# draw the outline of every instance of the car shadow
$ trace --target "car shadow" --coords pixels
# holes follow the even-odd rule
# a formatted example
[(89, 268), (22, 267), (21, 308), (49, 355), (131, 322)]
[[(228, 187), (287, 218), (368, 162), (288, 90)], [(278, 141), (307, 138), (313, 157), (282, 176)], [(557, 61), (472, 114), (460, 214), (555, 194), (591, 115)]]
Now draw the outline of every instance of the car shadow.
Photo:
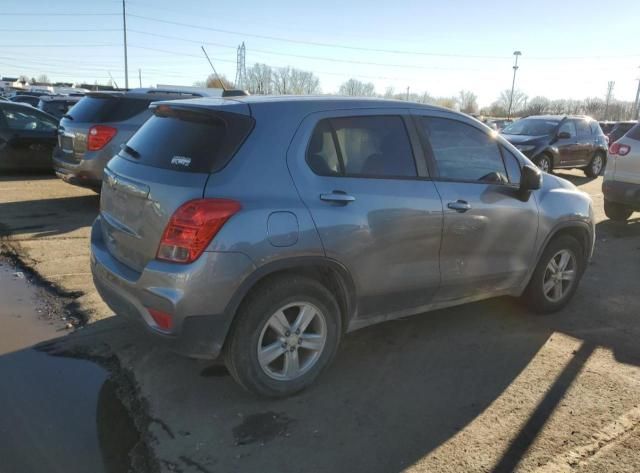
[(27, 234), (34, 238), (44, 238), (68, 233), (81, 228), (90, 226), (98, 214), (99, 206), (99, 195), (83, 195), (79, 196), (0, 203), (0, 215), (2, 215), (2, 222), (0, 222), (0, 237), (11, 235), (12, 239), (18, 239)]

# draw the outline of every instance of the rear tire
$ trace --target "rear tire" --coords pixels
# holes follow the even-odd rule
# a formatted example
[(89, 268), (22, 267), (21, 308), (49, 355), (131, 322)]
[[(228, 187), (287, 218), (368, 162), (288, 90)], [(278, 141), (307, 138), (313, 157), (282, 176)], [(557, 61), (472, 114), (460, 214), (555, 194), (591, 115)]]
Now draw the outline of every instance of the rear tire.
[(633, 210), (621, 204), (614, 202), (609, 201), (605, 199), (604, 204), (604, 210), (605, 214), (610, 220), (617, 221), (626, 221), (630, 217), (633, 212)]
[(596, 153), (587, 167), (583, 169), (587, 177), (593, 178), (597, 178), (602, 172), (606, 165), (606, 158), (601, 152)]
[(541, 156), (537, 157), (534, 161), (537, 167), (543, 171), (543, 172), (552, 173), (553, 169), (553, 161), (551, 157), (546, 154), (542, 154)]
[[(551, 240), (545, 249), (541, 257), (528, 285), (521, 299), (531, 308), (538, 313), (553, 313), (563, 308), (571, 299), (577, 288), (585, 268), (586, 260), (583, 247), (575, 238), (567, 235), (562, 235)], [(561, 264), (565, 255), (569, 259), (561, 271), (557, 263)]]
[[(285, 397), (300, 391), (310, 385), (335, 356), (341, 335), (341, 318), (339, 306), (330, 291), (316, 280), (298, 275), (283, 275), (261, 285), (243, 301), (224, 349), (225, 364), (235, 380), (246, 389), (260, 396), (275, 397)], [(310, 314), (308, 325), (295, 325), (303, 318), (302, 313)]]

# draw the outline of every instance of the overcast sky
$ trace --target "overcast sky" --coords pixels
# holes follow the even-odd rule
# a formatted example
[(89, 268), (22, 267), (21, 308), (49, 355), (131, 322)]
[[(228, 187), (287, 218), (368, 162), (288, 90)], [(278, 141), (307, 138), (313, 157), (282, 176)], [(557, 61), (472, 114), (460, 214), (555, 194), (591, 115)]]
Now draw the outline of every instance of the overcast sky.
[[(425, 92), (437, 96), (456, 95), (463, 88), (478, 94), (480, 105), (489, 105), (503, 89), (511, 88), (513, 51), (521, 50), (516, 86), (530, 96), (543, 95), (552, 98), (604, 97), (609, 79), (615, 81), (614, 97), (633, 101), (640, 71), (640, 0), (617, 0), (613, 8), (601, 0), (563, 1), (535, 0), (527, 1), (392, 1), (359, 0), (337, 1), (251, 0), (223, 2), (200, 0), (127, 0), (130, 86), (138, 86), (138, 69), (142, 70), (143, 87), (160, 83), (191, 85), (211, 72), (199, 48), (204, 43), (218, 70), (233, 81), (236, 72), (236, 46), (244, 40), (247, 50), (247, 68), (258, 61), (278, 67), (288, 65), (317, 73), (324, 93), (336, 92), (340, 84), (351, 77), (373, 82), (380, 93), (390, 86), (399, 91)], [(106, 83), (110, 72), (120, 87), (124, 85), (121, 0), (28, 0), (3, 0), (0, 9), (0, 76), (46, 74), (53, 80), (77, 80)]]

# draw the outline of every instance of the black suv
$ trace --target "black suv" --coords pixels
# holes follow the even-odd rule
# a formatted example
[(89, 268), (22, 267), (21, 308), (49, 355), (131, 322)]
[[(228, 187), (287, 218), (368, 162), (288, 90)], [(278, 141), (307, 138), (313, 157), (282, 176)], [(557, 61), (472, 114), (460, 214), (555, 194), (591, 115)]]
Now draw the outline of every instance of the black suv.
[(588, 177), (597, 177), (605, 167), (607, 154), (607, 142), (598, 122), (588, 117), (580, 116), (563, 116), (546, 115), (527, 117), (516, 121), (502, 130), (502, 135), (528, 157), (541, 169), (546, 172), (551, 172), (555, 169), (566, 168), (582, 168)]

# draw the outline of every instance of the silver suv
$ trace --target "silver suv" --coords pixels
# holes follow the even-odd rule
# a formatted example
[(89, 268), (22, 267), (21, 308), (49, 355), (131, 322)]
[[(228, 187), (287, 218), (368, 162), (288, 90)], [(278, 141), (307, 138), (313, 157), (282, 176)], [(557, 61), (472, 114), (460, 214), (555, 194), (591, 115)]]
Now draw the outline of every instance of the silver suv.
[(591, 255), (595, 239), (591, 198), (563, 179), (542, 173), (512, 145), (472, 117), (440, 108), (394, 101), (338, 98), (250, 97), (233, 99), (199, 99), (152, 104), (154, 114), (108, 164), (102, 189), (100, 214), (91, 231), (92, 272), (98, 290), (115, 313), (135, 319), (176, 350), (195, 357), (223, 357), (233, 377), (246, 388), (263, 396), (289, 395), (309, 385), (334, 357), (343, 334), (373, 323), (501, 295), (520, 296), (538, 312), (558, 311), (571, 299)]
[(126, 92), (90, 92), (61, 117), (58, 133), (58, 144), (53, 153), (53, 162), (56, 175), (69, 183), (98, 190), (101, 185), (105, 165), (119, 149), (152, 114), (149, 108), (152, 101), (230, 95), (235, 95), (241, 91), (224, 91), (220, 89), (204, 89), (193, 87), (178, 87), (146, 88), (132, 89)]

